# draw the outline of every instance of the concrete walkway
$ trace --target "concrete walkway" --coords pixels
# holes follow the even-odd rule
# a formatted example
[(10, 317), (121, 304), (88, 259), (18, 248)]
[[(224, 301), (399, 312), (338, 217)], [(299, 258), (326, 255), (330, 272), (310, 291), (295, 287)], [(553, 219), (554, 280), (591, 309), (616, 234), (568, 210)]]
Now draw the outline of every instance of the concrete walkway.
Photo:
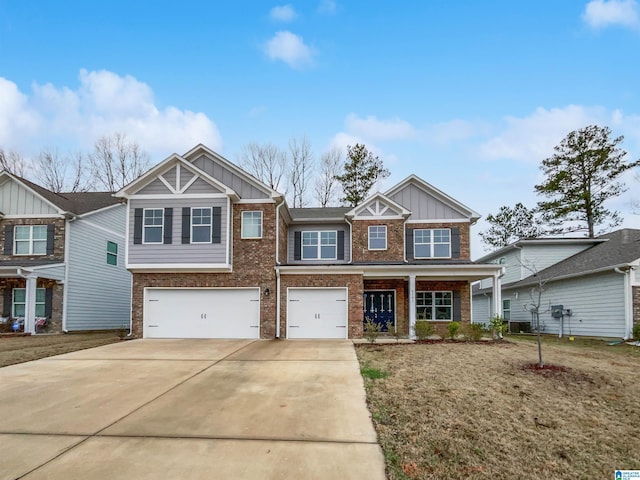
[(53, 479), (88, 478), (131, 479), (384, 479), (384, 462), (366, 407), (363, 385), (352, 343), (343, 341), (157, 340), (135, 340), (25, 363), (0, 369), (0, 405), (4, 406), (0, 426), (0, 479)]

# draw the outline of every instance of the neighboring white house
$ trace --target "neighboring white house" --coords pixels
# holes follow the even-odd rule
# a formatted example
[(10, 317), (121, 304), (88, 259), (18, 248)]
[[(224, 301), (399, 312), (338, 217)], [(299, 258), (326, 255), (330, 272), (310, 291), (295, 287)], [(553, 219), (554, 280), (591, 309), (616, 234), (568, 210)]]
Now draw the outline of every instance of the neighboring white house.
[[(540, 305), (540, 322), (543, 333), (567, 335), (630, 338), (634, 322), (640, 324), (640, 230), (623, 229), (591, 239), (579, 238), (528, 239), (515, 242), (478, 260), (479, 263), (496, 263), (505, 265), (505, 273), (502, 279), (502, 302), (503, 318), (509, 321), (512, 331), (529, 330), (533, 316), (535, 290), (540, 283), (544, 284)], [(492, 293), (491, 278), (474, 284), (472, 292), (472, 316), (474, 323), (488, 323), (493, 314), (491, 299)]]

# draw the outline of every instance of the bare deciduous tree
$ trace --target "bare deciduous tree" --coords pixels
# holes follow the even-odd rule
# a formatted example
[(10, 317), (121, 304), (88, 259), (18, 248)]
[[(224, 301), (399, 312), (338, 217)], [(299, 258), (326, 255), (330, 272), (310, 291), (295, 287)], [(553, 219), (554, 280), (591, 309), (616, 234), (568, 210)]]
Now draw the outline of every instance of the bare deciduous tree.
[(544, 365), (543, 363), (541, 337), (540, 313), (545, 313), (541, 311), (542, 301), (542, 296), (545, 290), (545, 287), (550, 278), (544, 278), (540, 275), (535, 265), (521, 262), (519, 262), (521, 267), (528, 271), (535, 280), (535, 284), (530, 288), (529, 295), (531, 302), (523, 306), (531, 313), (535, 324), (537, 340), (538, 354), (539, 359), (538, 364), (541, 369)]
[(103, 136), (96, 141), (93, 151), (89, 156), (91, 163), (92, 175), (96, 182), (96, 187), (103, 188), (114, 193), (141, 175), (148, 169), (150, 162), (148, 154), (144, 152), (136, 141), (129, 140), (124, 133), (115, 133), (109, 136)]
[(339, 183), (336, 177), (340, 172), (341, 168), (341, 151), (335, 147), (321, 155), (319, 173), (316, 179), (314, 192), (316, 201), (324, 208), (335, 204), (338, 195), (337, 191), (339, 186)]
[(63, 156), (55, 149), (44, 149), (38, 155), (35, 160), (36, 171), (35, 175), (40, 185), (56, 193), (63, 192), (76, 192), (87, 191), (91, 189), (91, 180), (88, 175), (89, 171), (88, 164), (89, 162), (81, 152), (71, 153)]
[(24, 158), (17, 152), (13, 150), (6, 151), (0, 146), (0, 171), (5, 170), (10, 173), (21, 177), (25, 177), (27, 168), (27, 164)]
[(310, 142), (304, 135), (301, 139), (292, 138), (289, 142), (289, 168), (288, 175), (291, 192), (292, 207), (297, 208), (304, 207), (306, 203), (305, 194), (308, 187), (309, 179), (313, 169), (313, 159)]
[(240, 158), (240, 162), (243, 168), (274, 190), (278, 191), (282, 179), (286, 171), (286, 153), (276, 146), (270, 143), (263, 144), (259, 144), (255, 142), (251, 142), (243, 147)]

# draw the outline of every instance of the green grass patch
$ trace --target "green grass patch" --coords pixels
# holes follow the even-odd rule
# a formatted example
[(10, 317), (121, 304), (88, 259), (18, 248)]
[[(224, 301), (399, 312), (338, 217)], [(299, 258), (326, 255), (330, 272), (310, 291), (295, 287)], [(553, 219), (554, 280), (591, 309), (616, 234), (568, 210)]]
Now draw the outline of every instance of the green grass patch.
[(378, 379), (382, 379), (388, 377), (389, 373), (385, 371), (370, 367), (365, 366), (360, 369), (361, 375), (365, 378), (371, 379), (373, 380)]

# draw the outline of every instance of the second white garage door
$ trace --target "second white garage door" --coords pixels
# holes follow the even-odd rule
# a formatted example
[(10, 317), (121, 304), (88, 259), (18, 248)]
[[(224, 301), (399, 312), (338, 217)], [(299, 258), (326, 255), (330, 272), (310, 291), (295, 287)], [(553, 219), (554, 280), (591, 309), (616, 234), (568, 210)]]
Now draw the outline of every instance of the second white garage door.
[(347, 338), (347, 288), (288, 288), (287, 316), (288, 338), (314, 338), (318, 339), (329, 338), (338, 338), (343, 339)]
[(243, 338), (252, 339), (260, 337), (260, 288), (208, 288), (159, 289), (149, 288), (145, 292), (144, 331), (142, 335), (146, 338)]

